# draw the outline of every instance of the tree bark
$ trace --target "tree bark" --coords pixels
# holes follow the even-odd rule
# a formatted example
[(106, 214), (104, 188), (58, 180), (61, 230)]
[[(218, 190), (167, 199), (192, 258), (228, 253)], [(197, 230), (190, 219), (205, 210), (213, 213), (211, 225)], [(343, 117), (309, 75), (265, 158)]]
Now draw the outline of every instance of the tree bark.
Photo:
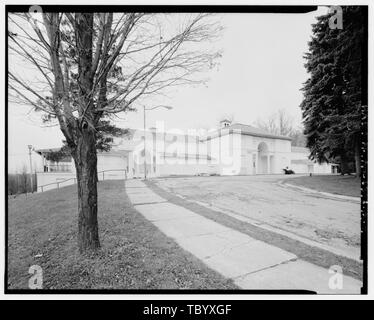
[(78, 186), (78, 244), (80, 252), (84, 252), (88, 250), (96, 249), (100, 247), (97, 216), (97, 162), (96, 139), (94, 115), (94, 101), (92, 92), (93, 88), (92, 58), (93, 28), (93, 13), (75, 13), (76, 25), (76, 38), (78, 53), (78, 82), (79, 90), (78, 109), (80, 118), (76, 133), (76, 147), (74, 151)]
[(342, 154), (340, 157), (340, 165), (341, 175), (349, 174), (348, 161), (348, 160), (345, 154)]
[(89, 250), (94, 250), (100, 247), (97, 216), (97, 156), (95, 134), (91, 128), (87, 128), (78, 139), (74, 157), (75, 162), (78, 188), (78, 245), (80, 253)]

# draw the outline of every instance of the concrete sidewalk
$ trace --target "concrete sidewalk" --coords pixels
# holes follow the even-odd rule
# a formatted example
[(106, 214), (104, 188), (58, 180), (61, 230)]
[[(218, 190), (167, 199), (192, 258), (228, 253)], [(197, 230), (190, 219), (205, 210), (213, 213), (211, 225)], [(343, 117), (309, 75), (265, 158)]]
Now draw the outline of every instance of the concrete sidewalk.
[(301, 289), (310, 290), (325, 294), (360, 294), (361, 282), (348, 276), (343, 276), (343, 289), (329, 289), (329, 282), (340, 283), (330, 280), (333, 275), (338, 280), (338, 276), (330, 274), (328, 270), (298, 259), (294, 254), (252, 238), (247, 235), (219, 224), (196, 213), (168, 202), (153, 192), (141, 180), (126, 180), (126, 192), (135, 209), (143, 215), (169, 237), (173, 239), (184, 249), (199, 258), (212, 269), (231, 279), (240, 287), (244, 289)]

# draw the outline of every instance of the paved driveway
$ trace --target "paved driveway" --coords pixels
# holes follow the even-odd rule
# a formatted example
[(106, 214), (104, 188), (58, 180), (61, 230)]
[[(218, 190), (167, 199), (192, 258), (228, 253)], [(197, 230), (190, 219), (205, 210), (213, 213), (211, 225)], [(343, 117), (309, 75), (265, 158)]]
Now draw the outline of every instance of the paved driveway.
[(191, 200), (202, 202), (220, 209), (247, 217), (256, 221), (291, 233), (338, 249), (348, 253), (353, 256), (359, 257), (360, 245), (360, 203), (332, 199), (285, 188), (279, 185), (279, 182), (285, 179), (292, 179), (283, 175), (275, 176), (265, 176), (200, 177), (155, 179), (155, 182), (163, 189), (183, 196)]
[(325, 294), (358, 294), (362, 285), (361, 281), (343, 274), (341, 281), (342, 287), (331, 286), (331, 274), (327, 269), (298, 258), (295, 254), (251, 237), (246, 234), (214, 221), (183, 206), (177, 205), (156, 194), (144, 182), (136, 180), (127, 180), (126, 185), (126, 192), (135, 209), (156, 226), (165, 234), (172, 239), (181, 247), (201, 260), (212, 269), (229, 278), (239, 287), (245, 289), (283, 289), (287, 290), (294, 289), (309, 290)]

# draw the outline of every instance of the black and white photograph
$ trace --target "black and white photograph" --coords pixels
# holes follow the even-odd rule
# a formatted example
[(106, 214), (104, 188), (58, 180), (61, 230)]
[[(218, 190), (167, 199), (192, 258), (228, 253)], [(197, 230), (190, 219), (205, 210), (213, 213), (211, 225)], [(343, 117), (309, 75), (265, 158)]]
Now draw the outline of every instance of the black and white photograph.
[[(347, 4), (335, 5), (306, 3), (299, 6), (279, 2), (275, 5), (173, 5), (129, 5), (125, 3), (77, 2), (70, 4), (9, 3), (4, 6), (5, 97), (4, 120), (5, 210), (4, 295), (65, 294), (160, 294), (222, 294), (234, 299), (237, 294), (318, 295), (323, 296), (364, 295), (368, 293), (367, 254), (369, 250), (367, 216), (368, 160), (368, 5)], [(205, 308), (163, 309), (151, 304), (142, 314), (157, 315), (166, 312), (171, 317), (182, 312), (208, 314)], [(230, 306), (210, 306), (212, 312), (229, 314)]]

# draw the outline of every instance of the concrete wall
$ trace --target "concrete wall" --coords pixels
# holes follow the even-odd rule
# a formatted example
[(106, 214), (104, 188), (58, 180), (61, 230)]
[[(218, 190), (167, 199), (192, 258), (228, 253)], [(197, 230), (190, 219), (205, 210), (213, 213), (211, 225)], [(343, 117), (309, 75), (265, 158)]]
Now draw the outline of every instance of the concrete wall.
[(309, 152), (297, 151), (299, 152), (292, 152), (290, 156), (291, 156), (291, 160), (304, 160), (309, 162), (309, 164), (296, 164), (294, 163), (289, 166), (295, 173), (307, 173), (326, 174), (330, 174), (332, 173), (331, 164), (326, 163), (318, 164), (317, 162), (309, 160)]
[(125, 170), (127, 166), (127, 162), (125, 158), (125, 156), (118, 155), (114, 155), (102, 153), (98, 154), (98, 161), (97, 163), (98, 171), (109, 170), (116, 170), (118, 169)]
[(325, 164), (327, 163), (322, 164), (314, 163), (310, 165), (304, 164), (291, 164), (290, 168), (297, 174), (308, 174), (312, 173), (317, 174), (330, 174), (332, 173), (331, 164)]
[[(308, 161), (308, 151), (291, 152), (291, 140), (257, 137), (234, 132), (200, 142), (196, 137), (168, 134), (150, 134), (146, 141), (146, 149), (147, 177), (178, 175), (214, 174), (227, 175), (248, 175), (265, 173), (276, 174), (282, 174), (285, 167), (289, 167), (297, 173), (331, 173), (331, 165), (325, 164), (319, 165), (315, 163), (312, 168), (306, 164), (291, 164), (291, 160), (303, 160)], [(98, 153), (98, 171), (113, 170), (112, 172), (99, 173), (99, 180), (134, 178), (144, 178), (144, 143), (138, 136), (137, 140), (126, 140), (126, 144), (118, 144), (118, 148), (114, 147), (110, 153)], [(72, 161), (72, 173), (38, 173), (38, 187), (50, 183), (59, 182), (75, 177), (74, 163)], [(74, 180), (61, 183), (61, 186), (72, 184)], [(265, 145), (265, 150), (259, 152), (259, 144)], [(45, 190), (58, 187), (52, 185), (45, 188)]]
[(295, 163), (290, 163), (292, 164), (288, 167), (291, 169), (297, 174), (308, 173), (313, 173), (313, 168), (312, 168), (306, 164), (302, 164), (298, 163), (294, 164)]
[(328, 174), (332, 173), (331, 164), (324, 163), (322, 164), (315, 163), (314, 166), (314, 173), (319, 174)]
[(206, 141), (205, 142), (206, 153), (210, 156), (211, 160), (208, 163), (213, 166), (215, 171), (221, 175), (235, 175), (242, 174), (242, 159), (243, 155), (241, 135), (236, 133), (229, 133), (231, 134), (226, 134), (219, 137), (215, 137)]
[(129, 178), (133, 177), (144, 178), (144, 158), (146, 158), (146, 163), (147, 177), (152, 177), (172, 175), (195, 175), (201, 173), (206, 173), (210, 172), (219, 173), (215, 166), (212, 170), (212, 164), (207, 158), (207, 153), (206, 144), (199, 141), (198, 137), (170, 133), (166, 134), (162, 133), (148, 133), (146, 143), (146, 155), (144, 155), (144, 143), (136, 136), (138, 142), (133, 144), (133, 151), (128, 155), (129, 171)]
[[(273, 174), (278, 174), (283, 173), (282, 169), (290, 165), (291, 141), (287, 140), (258, 137), (243, 135), (241, 139), (242, 143), (241, 154), (242, 152), (241, 163), (241, 174), (259, 174), (267, 172)], [(264, 143), (267, 147), (267, 151), (260, 154), (258, 148), (261, 143)], [(269, 162), (267, 162), (266, 156), (270, 156)]]
[[(237, 174), (248, 175), (266, 173), (270, 173), (274, 174), (283, 173), (283, 168), (290, 166), (291, 142), (290, 140), (277, 139), (257, 137), (248, 135), (243, 135), (234, 132), (220, 137), (216, 137), (206, 142), (207, 153), (212, 155), (212, 160), (219, 168), (220, 175), (239, 175)], [(260, 143), (265, 143), (268, 151), (259, 155), (258, 148)], [(269, 161), (266, 159), (269, 155)]]
[(309, 158), (308, 159), (309, 155), (309, 152), (292, 152), (290, 156), (291, 156), (291, 160), (299, 160), (303, 159), (308, 160)]
[[(37, 191), (39, 192), (46, 191), (58, 188), (57, 182), (58, 183), (60, 183), (60, 187), (71, 185), (75, 183), (74, 178), (76, 177), (75, 173), (64, 173), (50, 172), (39, 172), (41, 173), (37, 173)], [(71, 179), (71, 180), (64, 182), (62, 182), (69, 179)], [(44, 186), (43, 188), (41, 187)]]
[(171, 165), (167, 164), (159, 165), (158, 168), (158, 172), (157, 176), (180, 175), (187, 175), (210, 174), (216, 174), (220, 171), (218, 169), (215, 165), (201, 164), (176, 164), (178, 163)]

